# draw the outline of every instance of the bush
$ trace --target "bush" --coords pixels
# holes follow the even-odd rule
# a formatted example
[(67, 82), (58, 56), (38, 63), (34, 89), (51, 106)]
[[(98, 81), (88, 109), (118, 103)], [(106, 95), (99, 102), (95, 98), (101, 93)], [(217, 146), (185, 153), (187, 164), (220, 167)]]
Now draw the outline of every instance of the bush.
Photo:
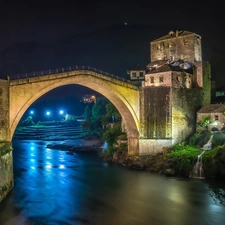
[(217, 133), (213, 135), (213, 138), (212, 143), (214, 147), (221, 146), (219, 145), (224, 145), (225, 143), (225, 134), (223, 133)]

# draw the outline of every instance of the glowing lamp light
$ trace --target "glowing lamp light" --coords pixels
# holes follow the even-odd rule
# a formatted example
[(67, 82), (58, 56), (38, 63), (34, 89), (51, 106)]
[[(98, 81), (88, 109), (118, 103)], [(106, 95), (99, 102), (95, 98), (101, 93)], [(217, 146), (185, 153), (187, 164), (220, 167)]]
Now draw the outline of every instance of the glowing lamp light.
[(63, 112), (65, 111), (61, 110), (60, 109), (59, 114), (63, 115), (65, 113)]

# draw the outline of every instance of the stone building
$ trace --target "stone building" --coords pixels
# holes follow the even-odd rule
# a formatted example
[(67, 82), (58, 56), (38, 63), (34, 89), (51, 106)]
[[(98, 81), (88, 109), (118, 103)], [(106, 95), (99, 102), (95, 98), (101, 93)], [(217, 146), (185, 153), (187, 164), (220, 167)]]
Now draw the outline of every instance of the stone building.
[(225, 105), (223, 104), (210, 104), (204, 106), (199, 110), (197, 112), (197, 129), (203, 130), (201, 129), (207, 129), (213, 131), (218, 131), (225, 130)]
[[(141, 117), (141, 123), (148, 125), (144, 128), (140, 130), (140, 144), (151, 146), (148, 152), (158, 152), (164, 146), (171, 146), (182, 141), (195, 132), (196, 126), (196, 112), (204, 105), (210, 104), (211, 98), (211, 71), (210, 64), (202, 61), (202, 56), (201, 37), (194, 33), (187, 31), (170, 31), (167, 35), (155, 40), (150, 43), (151, 62), (146, 67), (145, 76), (142, 80), (140, 100), (143, 113)], [(133, 78), (134, 73), (138, 74), (138, 70), (129, 70), (131, 78)], [(147, 139), (151, 139), (150, 143), (145, 143)]]

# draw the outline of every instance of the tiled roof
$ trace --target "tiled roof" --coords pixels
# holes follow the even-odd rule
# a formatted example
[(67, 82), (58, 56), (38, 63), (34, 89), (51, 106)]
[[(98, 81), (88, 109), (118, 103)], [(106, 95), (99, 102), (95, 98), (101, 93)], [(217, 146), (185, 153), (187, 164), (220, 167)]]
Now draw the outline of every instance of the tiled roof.
[(169, 65), (167, 64), (165, 64), (161, 66), (156, 68), (153, 67), (149, 72), (148, 70), (148, 74), (155, 73), (163, 72), (172, 71)]
[(200, 110), (197, 111), (197, 113), (220, 113), (225, 111), (225, 104), (211, 104), (203, 106)]
[[(160, 60), (158, 61), (152, 62), (147, 65), (147, 66), (149, 69), (148, 73), (156, 73), (160, 72), (175, 71), (184, 71), (190, 74), (193, 74), (193, 65), (191, 63), (184, 61), (179, 60), (175, 61), (169, 62), (169, 60)], [(182, 65), (183, 67), (180, 66)]]
[[(167, 39), (175, 38), (176, 36), (176, 30), (175, 32), (171, 31), (166, 35), (151, 42), (155, 42)], [(178, 31), (178, 37), (182, 36), (191, 35), (189, 34), (193, 34), (195, 33), (191, 32), (185, 30), (181, 30), (183, 31)]]

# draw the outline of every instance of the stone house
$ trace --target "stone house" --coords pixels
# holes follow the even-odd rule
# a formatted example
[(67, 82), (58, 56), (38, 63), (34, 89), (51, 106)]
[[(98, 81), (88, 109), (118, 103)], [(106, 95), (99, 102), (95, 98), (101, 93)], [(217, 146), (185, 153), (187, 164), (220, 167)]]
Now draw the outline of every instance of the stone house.
[[(211, 104), (203, 106), (200, 110), (197, 111), (197, 130), (202, 129), (207, 129), (213, 131), (218, 131), (225, 130), (225, 104)], [(208, 121), (208, 123), (204, 123), (207, 119)]]

